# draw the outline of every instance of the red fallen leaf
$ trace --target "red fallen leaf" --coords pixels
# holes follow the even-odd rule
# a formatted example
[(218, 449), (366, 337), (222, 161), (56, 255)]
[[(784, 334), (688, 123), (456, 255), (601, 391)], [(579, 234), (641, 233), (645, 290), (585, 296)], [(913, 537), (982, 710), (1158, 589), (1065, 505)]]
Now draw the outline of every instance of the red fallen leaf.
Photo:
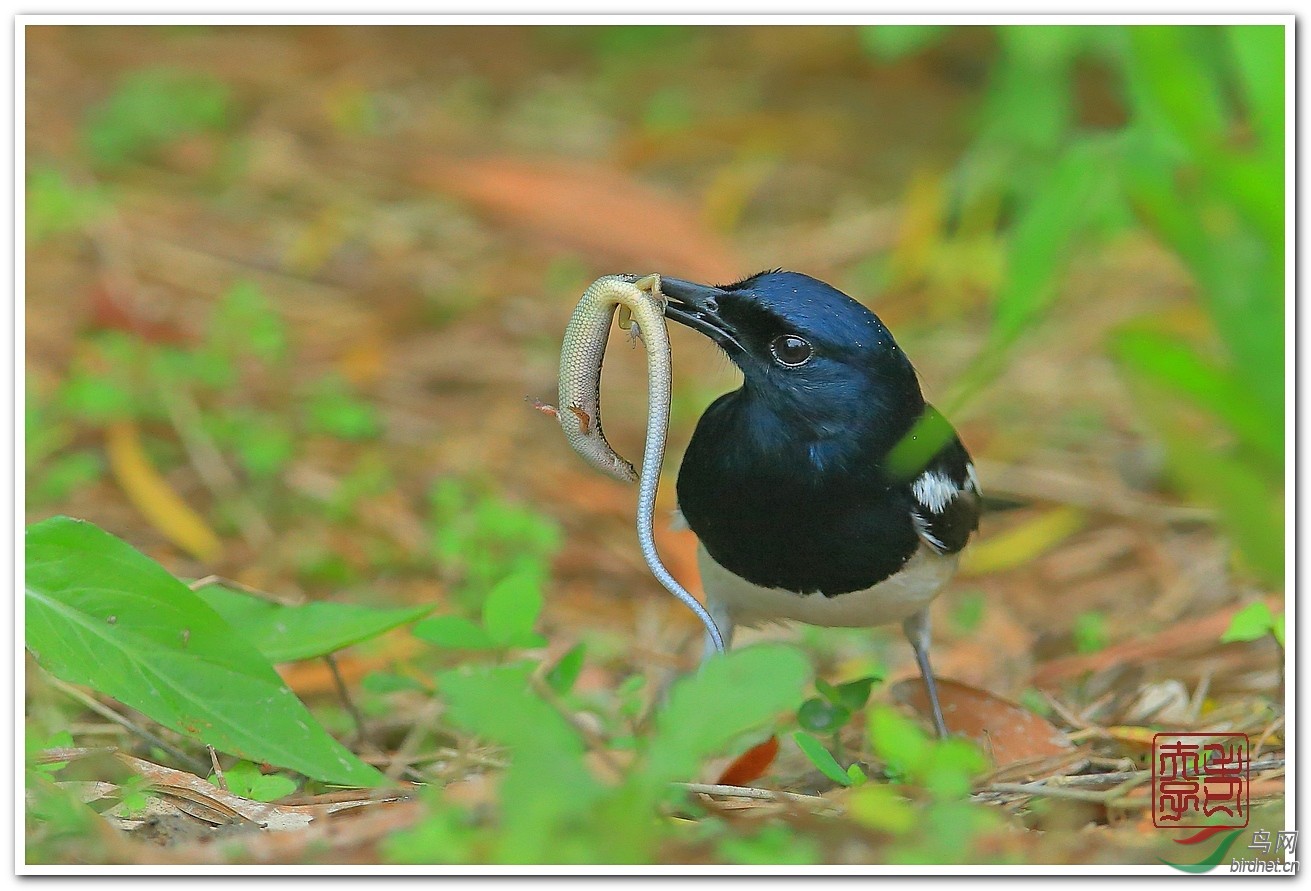
[[(953, 680), (936, 678), (944, 720), (950, 732), (970, 738), (981, 746), (998, 768), (1018, 763), (1070, 753), (1075, 748), (1063, 732), (1040, 716), (1017, 704), (988, 692)], [(931, 714), (923, 682), (919, 677), (898, 682), (889, 689), (896, 702), (908, 705), (926, 717)]]
[(122, 331), (134, 334), (146, 341), (157, 343), (187, 344), (195, 340), (190, 333), (169, 322), (144, 318), (125, 302), (108, 283), (101, 282), (92, 287), (90, 294), (92, 326), (97, 329)]
[(770, 736), (767, 740), (751, 748), (730, 763), (721, 774), (717, 781), (721, 785), (743, 786), (761, 777), (773, 762), (779, 750), (779, 744), (776, 736)]
[(641, 271), (656, 270), (697, 280), (730, 281), (745, 275), (742, 261), (720, 236), (704, 226), (694, 208), (620, 170), (592, 163), (530, 161), (506, 157), (480, 158), (431, 157), (414, 174), (415, 181), (467, 201), (492, 217), (586, 252), (595, 253)]

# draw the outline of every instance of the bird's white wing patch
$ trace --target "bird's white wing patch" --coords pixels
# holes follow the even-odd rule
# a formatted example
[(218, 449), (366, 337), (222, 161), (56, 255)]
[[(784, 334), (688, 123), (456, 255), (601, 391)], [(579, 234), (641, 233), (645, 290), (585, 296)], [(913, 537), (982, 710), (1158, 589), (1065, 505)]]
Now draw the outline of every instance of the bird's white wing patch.
[(975, 493), (980, 495), (982, 494), (975, 467), (972, 462), (966, 464), (966, 472), (968, 480)]
[(960, 493), (960, 487), (944, 473), (938, 470), (929, 470), (920, 475), (912, 484), (912, 492), (917, 501), (931, 513), (940, 514)]
[(920, 538), (931, 548), (938, 553), (943, 553), (946, 549), (945, 544), (931, 533), (928, 523), (918, 511), (911, 511), (911, 517), (916, 531)]

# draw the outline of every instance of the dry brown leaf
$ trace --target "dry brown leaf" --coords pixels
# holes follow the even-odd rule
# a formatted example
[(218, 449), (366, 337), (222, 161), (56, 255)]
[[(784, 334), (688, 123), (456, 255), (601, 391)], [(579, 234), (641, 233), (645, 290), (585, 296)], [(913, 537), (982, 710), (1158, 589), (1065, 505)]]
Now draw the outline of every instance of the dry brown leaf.
[[(978, 743), (991, 758), (996, 768), (1070, 754), (1074, 748), (1063, 732), (1040, 716), (1010, 701), (983, 690), (953, 680), (938, 678), (937, 685), (944, 718), (950, 731), (967, 737)], [(915, 678), (901, 681), (891, 687), (890, 692), (895, 701), (909, 706), (927, 717), (931, 712), (922, 679)]]
[(635, 271), (666, 270), (672, 275), (707, 281), (730, 281), (746, 273), (741, 260), (722, 238), (703, 226), (695, 209), (620, 170), (599, 165), (560, 161), (538, 162), (506, 157), (463, 158), (435, 157), (424, 162), (414, 174), (419, 183), (465, 200), (495, 219), (527, 230), (546, 239), (630, 267)]
[[(149, 781), (153, 792), (167, 796), (193, 816), (217, 824), (245, 820), (271, 830), (302, 829), (314, 821), (343, 810), (400, 799), (401, 794), (383, 795), (366, 791), (352, 799), (342, 800), (338, 797), (327, 803), (312, 805), (276, 805), (246, 799), (219, 788), (198, 776), (133, 757), (124, 753), (117, 753), (115, 757), (135, 773)], [(206, 809), (203, 816), (192, 811), (197, 807)]]

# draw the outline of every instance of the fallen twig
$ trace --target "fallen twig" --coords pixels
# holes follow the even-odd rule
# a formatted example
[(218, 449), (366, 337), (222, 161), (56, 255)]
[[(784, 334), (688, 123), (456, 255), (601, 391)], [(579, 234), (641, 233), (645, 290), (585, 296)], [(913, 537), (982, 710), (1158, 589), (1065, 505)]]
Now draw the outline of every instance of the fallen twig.
[(719, 796), (745, 798), (760, 800), (799, 802), (813, 806), (835, 807), (833, 802), (821, 797), (778, 790), (717, 784), (689, 783), (676, 783), (678, 787), (694, 793)]
[(204, 768), (204, 764), (128, 718), (116, 712), (81, 690), (50, 675), (48, 680), (57, 690), (74, 699), (97, 714), (116, 723), (169, 754), (181, 763), (198, 772)]

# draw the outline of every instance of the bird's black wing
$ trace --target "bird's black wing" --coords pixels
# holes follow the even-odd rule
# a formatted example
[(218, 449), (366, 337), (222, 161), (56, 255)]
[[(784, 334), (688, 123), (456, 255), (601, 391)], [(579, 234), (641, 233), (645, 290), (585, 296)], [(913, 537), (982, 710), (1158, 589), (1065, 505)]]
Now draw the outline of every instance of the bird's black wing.
[(936, 453), (924, 469), (908, 483), (912, 506), (911, 516), (916, 532), (922, 541), (937, 553), (950, 554), (960, 551), (977, 528), (981, 509), (981, 494), (974, 467), (969, 454), (954, 434), (951, 441)]

